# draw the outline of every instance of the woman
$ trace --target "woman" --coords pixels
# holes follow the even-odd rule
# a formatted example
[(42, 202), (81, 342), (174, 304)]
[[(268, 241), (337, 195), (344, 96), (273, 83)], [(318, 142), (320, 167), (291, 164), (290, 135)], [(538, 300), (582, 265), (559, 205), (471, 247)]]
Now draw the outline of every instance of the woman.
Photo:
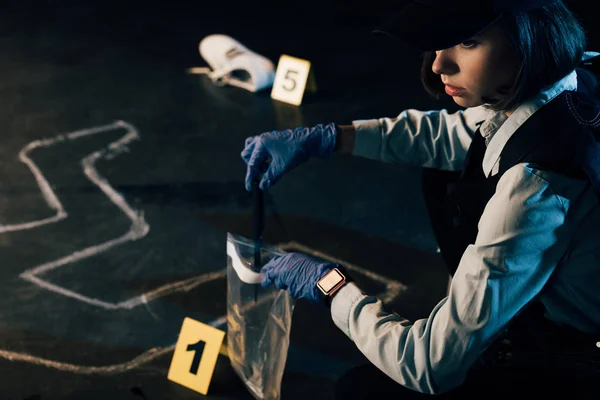
[[(278, 181), (282, 175), (311, 157), (327, 157), (336, 150), (386, 162), (406, 163), (427, 168), (425, 189), (436, 238), (453, 280), (447, 296), (435, 306), (428, 317), (412, 322), (384, 309), (380, 300), (361, 291), (345, 274), (342, 267), (295, 252), (274, 259), (264, 266), (264, 284), (288, 290), (295, 298), (304, 298), (329, 307), (334, 322), (373, 364), (351, 371), (337, 383), (336, 398), (369, 399), (388, 394), (417, 397), (433, 394), (449, 398), (481, 398), (482, 385), (495, 392), (516, 393), (516, 383), (525, 384), (518, 392), (558, 394), (562, 390), (588, 395), (589, 389), (581, 375), (600, 375), (597, 343), (600, 339), (600, 148), (593, 133), (600, 133), (600, 93), (597, 74), (598, 53), (585, 52), (586, 38), (578, 21), (560, 0), (420, 0), (407, 5), (377, 33), (398, 39), (424, 51), (422, 82), (433, 96), (444, 92), (465, 109), (450, 115), (446, 110), (426, 111), (406, 110), (397, 117), (354, 122), (349, 126), (325, 125), (264, 133), (247, 139), (241, 156), (247, 164), (246, 187), (250, 191), (254, 181), (264, 190)], [(433, 181), (442, 186), (431, 189)]]

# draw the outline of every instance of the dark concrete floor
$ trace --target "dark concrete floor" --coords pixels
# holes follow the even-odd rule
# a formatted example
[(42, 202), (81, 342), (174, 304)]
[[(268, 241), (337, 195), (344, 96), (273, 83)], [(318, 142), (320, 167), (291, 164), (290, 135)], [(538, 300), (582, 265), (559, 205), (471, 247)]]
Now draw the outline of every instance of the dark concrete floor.
[[(226, 282), (222, 273), (226, 265), (226, 232), (251, 235), (251, 196), (243, 189), (244, 165), (239, 155), (246, 137), (269, 130), (334, 121), (393, 116), (406, 108), (454, 108), (453, 104), (428, 99), (418, 82), (419, 56), (403, 48), (390, 55), (368, 33), (385, 9), (382, 3), (367, 11), (352, 3), (343, 7), (334, 3), (242, 3), (207, 5), (176, 3), (60, 2), (36, 1), (8, 5), (0, 16), (0, 126), (2, 130), (0, 152), (0, 256), (3, 260), (0, 309), (0, 399), (136, 399), (195, 399), (203, 396), (167, 380), (167, 373), (183, 317), (190, 317), (225, 330)], [(447, 275), (438, 255), (419, 189), (420, 170), (339, 155), (327, 160), (314, 160), (290, 173), (268, 193), (265, 240), (272, 245), (294, 242), (398, 282), (405, 288), (400, 296), (389, 300), (390, 307), (409, 318), (424, 317), (446, 292)], [(185, 75), (185, 68), (205, 65), (197, 51), (198, 41), (211, 33), (225, 33), (275, 61), (281, 53), (307, 59), (313, 63), (319, 91), (297, 108), (271, 100), (268, 92), (252, 94), (234, 87), (215, 88), (206, 77)], [(367, 361), (322, 311), (300, 301), (295, 308), (290, 351), (282, 385), (283, 399), (331, 399), (335, 379), (348, 368)], [(250, 399), (224, 357), (220, 355), (208, 399)], [(384, 290), (379, 283), (359, 273), (358, 283), (373, 294)], [(138, 303), (141, 295), (180, 284), (161, 297)], [(58, 136), (102, 126), (97, 135), (85, 130), (79, 136)], [(59, 207), (66, 213), (64, 219), (51, 220)], [(128, 142), (115, 149), (111, 142)], [(209, 272), (216, 277), (203, 282)]]

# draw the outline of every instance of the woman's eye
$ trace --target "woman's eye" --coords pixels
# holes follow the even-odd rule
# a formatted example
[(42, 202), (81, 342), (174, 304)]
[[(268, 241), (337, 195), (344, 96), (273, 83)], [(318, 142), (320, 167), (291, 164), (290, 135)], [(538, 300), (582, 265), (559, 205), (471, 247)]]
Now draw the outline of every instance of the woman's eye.
[(468, 40), (461, 43), (461, 45), (465, 48), (470, 48), (475, 47), (476, 43), (474, 40)]

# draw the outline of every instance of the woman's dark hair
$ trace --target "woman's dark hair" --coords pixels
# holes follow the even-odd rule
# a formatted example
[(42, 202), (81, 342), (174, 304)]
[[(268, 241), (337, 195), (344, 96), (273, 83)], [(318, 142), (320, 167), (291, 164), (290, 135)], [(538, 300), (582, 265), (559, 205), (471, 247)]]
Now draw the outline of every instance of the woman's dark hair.
[[(532, 10), (503, 15), (496, 23), (503, 29), (507, 36), (511, 47), (518, 52), (520, 61), (513, 87), (508, 88), (501, 99), (487, 104), (488, 108), (499, 111), (512, 109), (562, 78), (575, 69), (579, 64), (587, 45), (585, 32), (577, 17), (570, 11), (561, 0), (552, 4)], [(421, 70), (421, 80), (425, 88), (433, 97), (438, 98), (444, 91), (444, 86), (439, 76), (432, 72), (432, 65), (436, 56), (435, 52), (424, 52)]]

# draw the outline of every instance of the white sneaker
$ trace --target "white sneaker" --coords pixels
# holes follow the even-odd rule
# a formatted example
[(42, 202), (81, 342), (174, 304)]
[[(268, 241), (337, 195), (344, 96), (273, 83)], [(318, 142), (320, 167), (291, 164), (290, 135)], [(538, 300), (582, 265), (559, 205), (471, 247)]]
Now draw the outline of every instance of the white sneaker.
[(220, 34), (213, 34), (202, 39), (199, 45), (199, 52), (211, 69), (207, 74), (214, 83), (218, 85), (230, 85), (242, 88), (251, 92), (257, 92), (272, 87), (275, 75), (275, 67), (272, 61), (250, 50), (234, 39), (228, 36)]

